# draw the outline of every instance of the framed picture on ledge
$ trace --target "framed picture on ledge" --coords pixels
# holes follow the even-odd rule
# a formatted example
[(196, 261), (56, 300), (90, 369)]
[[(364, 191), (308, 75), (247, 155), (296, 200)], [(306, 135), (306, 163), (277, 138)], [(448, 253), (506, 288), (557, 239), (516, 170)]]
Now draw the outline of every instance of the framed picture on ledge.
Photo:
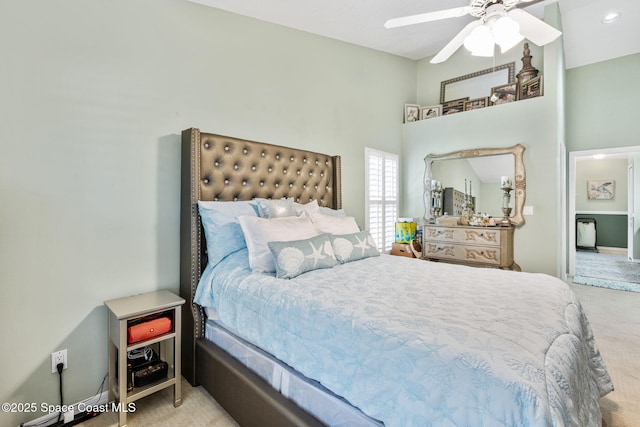
[(442, 105), (438, 105), (422, 107), (421, 106), (420, 113), (420, 120), (424, 120), (440, 116), (442, 115)]
[(522, 100), (537, 97), (543, 95), (543, 76), (538, 76), (524, 82), (520, 85), (519, 96), (518, 100)]
[(491, 105), (497, 105), (516, 101), (517, 97), (517, 82), (513, 82), (507, 84), (494, 87), (491, 90), (490, 101)]
[(462, 98), (446, 102), (442, 104), (442, 115), (448, 115), (458, 113), (464, 111), (464, 103), (469, 100), (469, 96), (464, 98)]
[(489, 102), (489, 98), (487, 97), (481, 97), (483, 98), (478, 98), (466, 101), (465, 100), (464, 107), (464, 111), (468, 111), (487, 107)]
[(420, 106), (415, 104), (405, 104), (404, 109), (404, 123), (413, 122), (418, 121), (420, 118)]

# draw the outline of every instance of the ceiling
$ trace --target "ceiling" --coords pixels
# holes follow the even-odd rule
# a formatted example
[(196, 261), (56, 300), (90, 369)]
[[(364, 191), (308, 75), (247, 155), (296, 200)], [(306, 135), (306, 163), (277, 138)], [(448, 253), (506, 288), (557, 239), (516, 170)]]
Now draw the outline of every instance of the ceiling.
[[(433, 56), (469, 22), (475, 18), (468, 16), (386, 30), (383, 23), (392, 18), (464, 6), (468, 4), (468, 0), (189, 0), (224, 10), (304, 31), (416, 60)], [(545, 5), (557, 2), (561, 11), (566, 63), (567, 69), (640, 52), (640, 0), (543, 0), (529, 6), (524, 10), (542, 19)], [(621, 11), (621, 18), (613, 24), (605, 25), (601, 23), (602, 16), (611, 11)]]

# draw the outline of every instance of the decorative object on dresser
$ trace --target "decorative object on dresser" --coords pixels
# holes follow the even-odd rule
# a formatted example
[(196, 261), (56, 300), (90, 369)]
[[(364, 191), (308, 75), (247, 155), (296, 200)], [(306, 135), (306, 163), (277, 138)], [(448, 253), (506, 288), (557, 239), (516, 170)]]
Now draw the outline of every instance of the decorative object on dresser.
[(512, 189), (512, 179), (508, 176), (501, 176), (501, 187), (504, 193), (503, 198), (503, 204), (502, 209), (504, 216), (500, 224), (500, 225), (505, 226), (511, 226), (509, 218), (511, 213), (512, 208), (509, 206), (510, 202), (510, 193)]
[(520, 271), (520, 267), (514, 261), (513, 251), (514, 243), (514, 227), (446, 226), (435, 224), (428, 224), (423, 227), (423, 259), (436, 260), (480, 266), (497, 267), (504, 269), (512, 269)]
[[(443, 205), (444, 213), (449, 215), (458, 216), (462, 215), (463, 210), (465, 207), (466, 199), (466, 195), (462, 192), (457, 190), (452, 187), (445, 187), (443, 194)], [(475, 201), (472, 196), (471, 203), (475, 205)]]
[(442, 208), (443, 206), (443, 195), (442, 182), (435, 180), (431, 180), (429, 186), (430, 184), (430, 194), (429, 203), (431, 216), (435, 218), (441, 216), (443, 212)]

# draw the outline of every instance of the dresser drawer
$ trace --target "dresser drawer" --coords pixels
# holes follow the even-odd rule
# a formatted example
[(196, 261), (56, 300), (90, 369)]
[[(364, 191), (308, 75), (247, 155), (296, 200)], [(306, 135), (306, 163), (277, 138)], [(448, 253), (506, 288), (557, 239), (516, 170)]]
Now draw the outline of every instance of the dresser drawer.
[(460, 262), (499, 266), (501, 265), (501, 248), (494, 246), (467, 245), (453, 244), (448, 244), (445, 242), (427, 242), (423, 248), (423, 257), (430, 259), (455, 260)]
[(423, 230), (423, 238), (425, 242), (446, 242), (462, 244), (476, 244), (499, 247), (501, 243), (501, 233), (500, 229), (486, 228), (479, 227), (475, 228), (449, 227), (434, 227), (426, 226)]

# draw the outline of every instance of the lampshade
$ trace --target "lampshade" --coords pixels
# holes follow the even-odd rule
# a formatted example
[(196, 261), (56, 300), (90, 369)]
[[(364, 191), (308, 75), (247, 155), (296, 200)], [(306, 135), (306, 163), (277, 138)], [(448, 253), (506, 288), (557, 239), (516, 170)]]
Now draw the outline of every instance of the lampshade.
[(520, 28), (519, 24), (508, 16), (502, 16), (493, 23), (491, 30), (496, 43), (501, 47), (501, 52), (504, 53), (522, 41), (524, 38), (520, 33)]
[(474, 28), (470, 34), (465, 38), (464, 43), (465, 48), (471, 52), (473, 56), (484, 56), (489, 57), (493, 56), (495, 43), (499, 45), (503, 54), (525, 38), (520, 34), (520, 27), (518, 23), (506, 15), (499, 16), (493, 15), (481, 25)]
[(494, 46), (495, 40), (489, 27), (483, 24), (477, 27), (465, 38), (464, 43), (465, 48), (471, 52), (475, 56), (486, 56), (490, 57), (493, 56)]

